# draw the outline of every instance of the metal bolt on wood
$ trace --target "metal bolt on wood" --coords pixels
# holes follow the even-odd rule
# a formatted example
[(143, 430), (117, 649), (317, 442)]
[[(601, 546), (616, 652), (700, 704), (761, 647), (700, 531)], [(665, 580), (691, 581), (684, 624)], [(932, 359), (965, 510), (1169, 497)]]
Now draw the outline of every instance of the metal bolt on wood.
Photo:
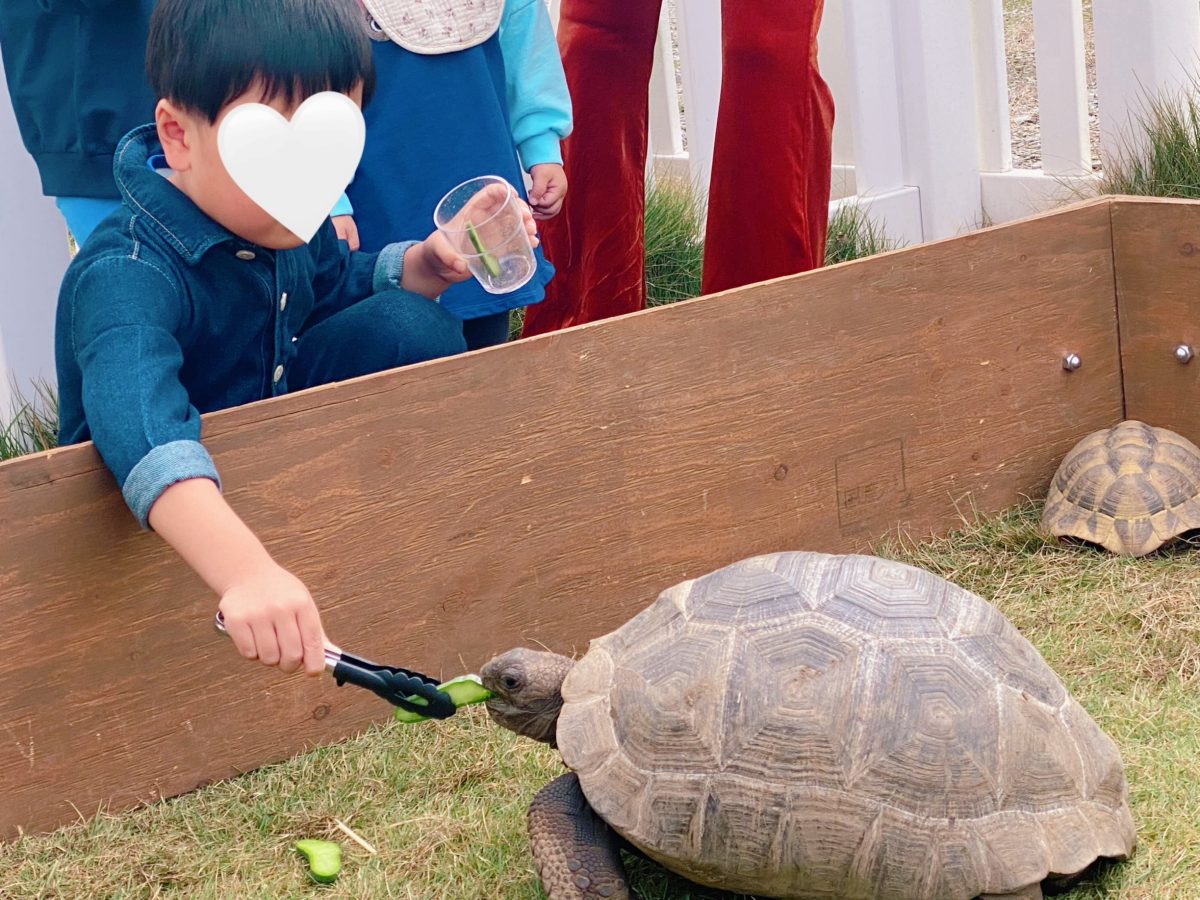
[(1189, 345), (1181, 344), (1175, 349), (1174, 354), (1178, 362), (1185, 365), (1189, 363), (1194, 358), (1194, 351)]
[(1069, 353), (1064, 355), (1062, 363), (1064, 370), (1071, 372), (1077, 371), (1082, 365), (1082, 360), (1076, 353)]

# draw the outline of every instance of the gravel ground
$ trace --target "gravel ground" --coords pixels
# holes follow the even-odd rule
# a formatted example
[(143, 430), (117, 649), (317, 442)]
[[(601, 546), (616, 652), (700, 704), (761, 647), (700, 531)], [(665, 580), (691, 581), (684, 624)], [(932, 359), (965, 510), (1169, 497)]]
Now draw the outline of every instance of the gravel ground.
[[(1034, 26), (1031, 0), (1005, 0), (1004, 8), (1013, 162), (1014, 168), (1039, 168), (1041, 164), (1040, 132), (1034, 38)], [(1099, 126), (1096, 87), (1092, 19), (1092, 0), (1084, 0), (1084, 8), (1089, 117), (1093, 162), (1094, 169), (1099, 169)], [(684, 112), (681, 77), (678, 62), (678, 0), (667, 0), (671, 28), (672, 44), (676, 49), (676, 80), (680, 95), (680, 110)], [(683, 124), (683, 147), (687, 146), (686, 112)]]
[[(1041, 152), (1032, 6), (1030, 0), (1005, 0), (1005, 29), (1013, 160), (1014, 168), (1040, 168)], [(1093, 161), (1093, 168), (1099, 170), (1099, 125), (1096, 86), (1092, 18), (1092, 0), (1084, 0), (1084, 11), (1089, 117)]]

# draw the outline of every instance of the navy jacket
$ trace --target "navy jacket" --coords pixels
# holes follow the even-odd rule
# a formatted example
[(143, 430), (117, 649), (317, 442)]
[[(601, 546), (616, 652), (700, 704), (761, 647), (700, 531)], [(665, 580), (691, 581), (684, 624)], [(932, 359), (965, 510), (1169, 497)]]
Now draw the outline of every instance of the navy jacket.
[(121, 138), (135, 127), (152, 120), (156, 101), (146, 79), (145, 61), (149, 21), (156, 0), (0, 0), (0, 53), (23, 142), (37, 162), (45, 195), (56, 197), (120, 198), (113, 177), (113, 154)]
[(188, 478), (207, 477), (220, 483), (213, 462), (200, 441), (200, 414), (287, 393), (289, 371), (297, 352), (293, 339), (323, 320), (376, 293), (399, 289), (406, 243), (390, 244), (378, 254), (349, 253), (328, 219), (308, 246), (276, 252), (250, 244), (217, 224), (149, 164), (161, 154), (153, 124), (132, 131), (117, 150), (116, 175), (125, 203), (99, 226), (68, 269), (60, 292), (56, 336), (61, 444), (91, 440), (121, 486), (128, 504), (144, 527), (153, 504), (168, 486)]

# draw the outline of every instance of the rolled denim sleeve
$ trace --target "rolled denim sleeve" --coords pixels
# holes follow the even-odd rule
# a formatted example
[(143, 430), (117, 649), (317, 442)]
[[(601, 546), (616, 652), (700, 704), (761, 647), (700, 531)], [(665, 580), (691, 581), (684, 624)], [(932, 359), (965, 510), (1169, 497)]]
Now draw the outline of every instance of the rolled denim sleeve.
[(414, 241), (389, 244), (380, 252), (376, 265), (373, 282), (376, 293), (391, 290), (402, 290), (404, 260), (406, 252), (418, 243)]
[(176, 336), (184, 313), (184, 296), (168, 276), (153, 264), (131, 257), (111, 257), (95, 260), (78, 276), (70, 299), (69, 324), (72, 347), (82, 375), (82, 403), (89, 431), (98, 451), (122, 487), (125, 500), (142, 526), (148, 528), (150, 509), (166, 489), (179, 481), (206, 477), (221, 485), (215, 465), (200, 441), (201, 419), (179, 378), (184, 356)]

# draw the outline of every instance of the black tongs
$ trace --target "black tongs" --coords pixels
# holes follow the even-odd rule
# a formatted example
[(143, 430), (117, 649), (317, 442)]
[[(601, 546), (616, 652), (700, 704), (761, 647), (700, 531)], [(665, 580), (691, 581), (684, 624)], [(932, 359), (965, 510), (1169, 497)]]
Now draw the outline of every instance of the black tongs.
[[(402, 668), (378, 664), (347, 653), (325, 648), (326, 668), (332, 675), (339, 686), (349, 683), (370, 691), (395, 706), (416, 714), (436, 719), (447, 719), (455, 713), (456, 707), (448, 694), (437, 689), (438, 682), (425, 674)], [(222, 633), (227, 633), (222, 612), (217, 612), (215, 627)]]

